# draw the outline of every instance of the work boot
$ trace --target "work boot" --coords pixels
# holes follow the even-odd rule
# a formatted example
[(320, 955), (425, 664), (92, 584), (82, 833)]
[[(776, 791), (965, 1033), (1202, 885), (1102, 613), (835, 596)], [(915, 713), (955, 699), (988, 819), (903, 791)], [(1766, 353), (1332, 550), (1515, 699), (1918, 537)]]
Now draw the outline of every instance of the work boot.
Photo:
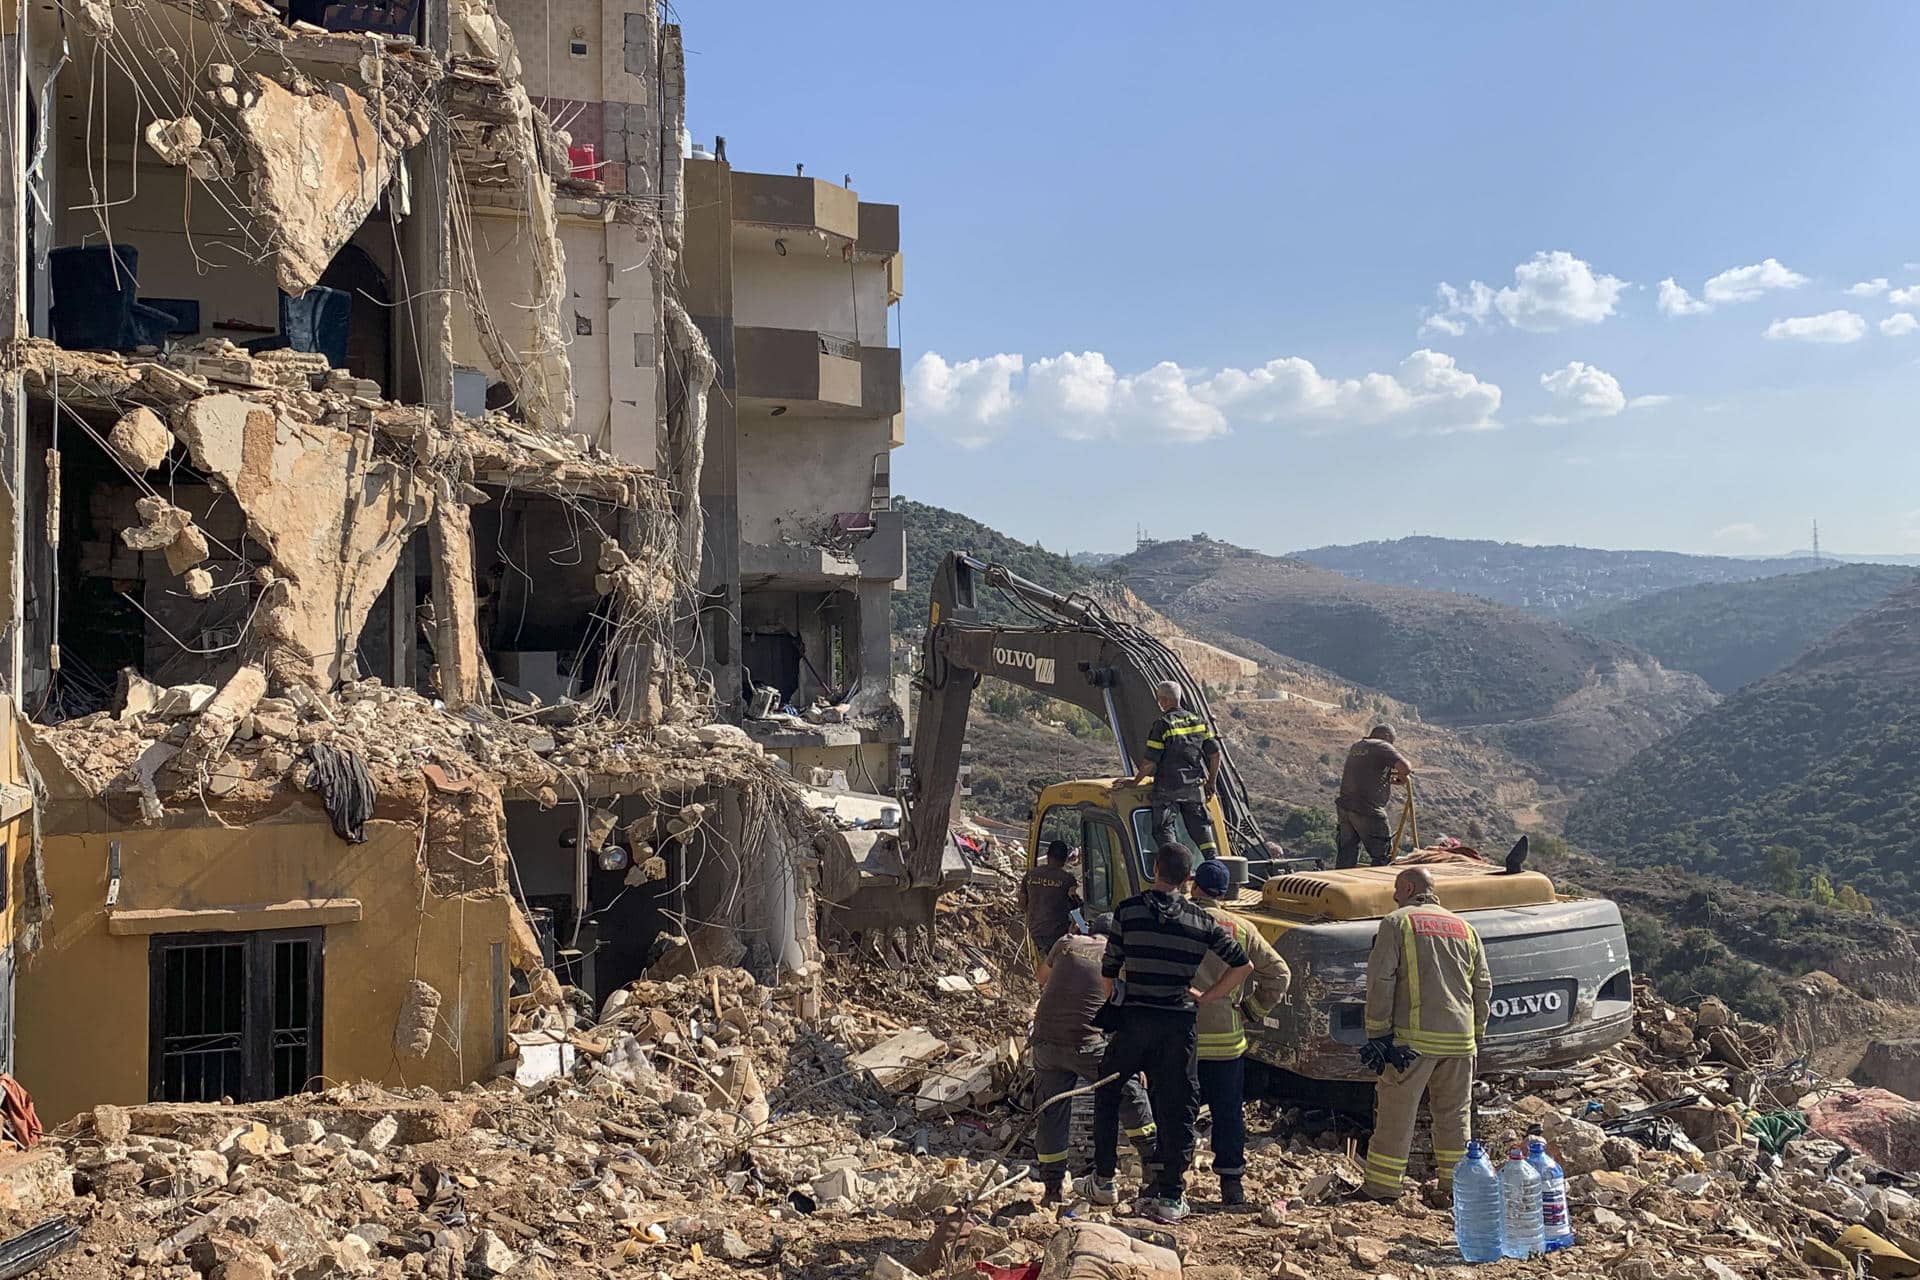
[(1222, 1204), (1228, 1206), (1239, 1206), (1247, 1203), (1242, 1177), (1238, 1175), (1222, 1175), (1220, 1179), (1220, 1199)]
[(1063, 1179), (1050, 1178), (1042, 1180), (1043, 1194), (1040, 1203), (1044, 1206), (1061, 1204), (1064, 1198)]

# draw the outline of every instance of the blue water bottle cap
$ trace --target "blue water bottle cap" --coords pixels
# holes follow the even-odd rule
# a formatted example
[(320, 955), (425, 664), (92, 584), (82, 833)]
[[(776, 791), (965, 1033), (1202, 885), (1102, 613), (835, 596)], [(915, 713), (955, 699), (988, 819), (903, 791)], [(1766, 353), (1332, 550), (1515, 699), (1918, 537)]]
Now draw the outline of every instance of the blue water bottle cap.
[(1464, 1155), (1467, 1160), (1477, 1160), (1485, 1156), (1485, 1149), (1482, 1143), (1477, 1139), (1470, 1139)]
[(1546, 1145), (1543, 1139), (1539, 1138), (1532, 1138), (1529, 1143), (1529, 1154), (1537, 1154), (1544, 1153), (1546, 1149)]

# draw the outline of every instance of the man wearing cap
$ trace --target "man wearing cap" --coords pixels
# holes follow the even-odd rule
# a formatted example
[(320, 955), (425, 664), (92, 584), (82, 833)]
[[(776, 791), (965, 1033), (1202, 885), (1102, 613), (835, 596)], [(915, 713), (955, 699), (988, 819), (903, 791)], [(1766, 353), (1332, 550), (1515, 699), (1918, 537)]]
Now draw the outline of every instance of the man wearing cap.
[[(1194, 872), (1192, 901), (1215, 919), (1243, 949), (1253, 966), (1253, 977), (1226, 998), (1200, 1008), (1195, 1018), (1200, 1098), (1210, 1112), (1213, 1168), (1220, 1181), (1221, 1203), (1228, 1205), (1245, 1204), (1245, 1058), (1248, 1048), (1246, 1020), (1258, 1024), (1285, 997), (1291, 978), (1289, 967), (1255, 927), (1227, 909), (1236, 894), (1226, 862), (1215, 860), (1202, 863)], [(1208, 953), (1195, 977), (1195, 987), (1205, 990), (1226, 968), (1216, 955)]]
[(1217, 845), (1206, 803), (1214, 791), (1222, 759), (1221, 747), (1204, 717), (1183, 707), (1184, 691), (1176, 681), (1162, 679), (1153, 689), (1161, 715), (1148, 730), (1143, 761), (1132, 781), (1137, 784), (1152, 780), (1151, 805), (1154, 840), (1159, 844), (1177, 843), (1176, 822), (1183, 825), (1203, 861), (1216, 857)]
[(1337, 868), (1356, 867), (1361, 846), (1365, 846), (1371, 865), (1380, 866), (1392, 861), (1392, 834), (1386, 813), (1394, 784), (1405, 781), (1412, 773), (1410, 762), (1395, 746), (1392, 726), (1380, 723), (1348, 749), (1337, 799)]
[[(1092, 934), (1072, 930), (1056, 940), (1040, 962), (1036, 974), (1042, 989), (1031, 1032), (1036, 1107), (1059, 1094), (1100, 1080), (1100, 1064), (1107, 1037), (1091, 1022), (1106, 1000), (1101, 968), (1112, 916), (1101, 916)], [(1043, 1107), (1034, 1140), (1045, 1204), (1060, 1202), (1068, 1167), (1072, 1102), (1067, 1100)], [(1137, 1076), (1121, 1082), (1120, 1117), (1126, 1133), (1150, 1178), (1155, 1129), (1146, 1093)]]
[(1044, 958), (1058, 940), (1071, 930), (1071, 912), (1080, 904), (1077, 878), (1068, 868), (1071, 853), (1064, 840), (1050, 841), (1045, 852), (1044, 863), (1031, 868), (1018, 887), (1018, 898), (1025, 914), (1028, 932), (1037, 955)]

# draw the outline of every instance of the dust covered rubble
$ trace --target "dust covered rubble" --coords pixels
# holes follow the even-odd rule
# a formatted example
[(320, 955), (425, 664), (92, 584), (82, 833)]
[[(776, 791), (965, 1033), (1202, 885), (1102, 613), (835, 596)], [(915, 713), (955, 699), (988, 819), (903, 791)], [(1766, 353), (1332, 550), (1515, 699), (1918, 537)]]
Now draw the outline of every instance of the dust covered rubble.
[[(1854, 1094), (1848, 1082), (1810, 1079), (1772, 1030), (1737, 1019), (1715, 1000), (1688, 1011), (1637, 988), (1635, 1033), (1613, 1051), (1573, 1068), (1495, 1076), (1479, 1086), (1477, 1129), (1497, 1150), (1539, 1124), (1567, 1170), (1578, 1246), (1547, 1261), (1456, 1271), (1449, 1214), (1413, 1191), (1391, 1208), (1340, 1200), (1360, 1179), (1356, 1121), (1312, 1109), (1254, 1106), (1249, 1181), (1258, 1194), (1243, 1214), (1210, 1208), (1205, 1137), (1191, 1192), (1202, 1212), (1172, 1230), (1082, 1202), (1064, 1220), (1040, 1211), (1026, 1169), (1030, 1080), (1005, 1038), (1031, 1007), (1031, 978), (976, 943), (1015, 921), (1010, 896), (965, 889), (946, 906), (932, 954), (893, 968), (840, 955), (773, 988), (726, 967), (631, 984), (598, 1008), (572, 989), (556, 1004), (515, 998), (514, 1054), (488, 1081), (448, 1095), (357, 1086), (251, 1106), (101, 1108), (53, 1135), (75, 1167), (83, 1245), (47, 1273), (187, 1280), (196, 1275), (960, 1276), (980, 1261), (1064, 1277), (1072, 1253), (1120, 1252), (1160, 1276), (1548, 1275), (1626, 1280), (1812, 1276), (1866, 1247), (1920, 1252), (1908, 1177), (1791, 1121)], [(956, 1105), (926, 1107), (922, 1090), (978, 1054), (997, 1064), (980, 1093)], [(963, 992), (939, 985), (946, 972), (984, 959), (988, 981)]]

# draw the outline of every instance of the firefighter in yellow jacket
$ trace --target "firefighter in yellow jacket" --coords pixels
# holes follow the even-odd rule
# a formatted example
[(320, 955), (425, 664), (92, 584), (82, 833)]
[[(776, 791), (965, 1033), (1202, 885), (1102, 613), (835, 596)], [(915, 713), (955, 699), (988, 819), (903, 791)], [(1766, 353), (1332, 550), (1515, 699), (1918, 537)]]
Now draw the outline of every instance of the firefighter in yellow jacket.
[[(1254, 967), (1253, 976), (1234, 995), (1200, 1008), (1196, 1019), (1198, 1074), (1202, 1099), (1211, 1114), (1211, 1145), (1214, 1173), (1219, 1177), (1222, 1204), (1245, 1204), (1245, 1057), (1248, 1047), (1245, 1019), (1257, 1024), (1286, 996), (1291, 976), (1287, 964), (1253, 926), (1221, 905), (1234, 895), (1226, 864), (1212, 859), (1199, 864), (1193, 875), (1193, 900), (1223, 926), (1241, 946)], [(1225, 970), (1225, 963), (1209, 953), (1194, 977), (1195, 988), (1206, 990)]]
[(1375, 1124), (1367, 1156), (1364, 1192), (1370, 1199), (1393, 1200), (1401, 1194), (1416, 1115), (1424, 1094), (1432, 1116), (1434, 1157), (1442, 1188), (1450, 1187), (1453, 1170), (1467, 1148), (1474, 1057), (1488, 1021), (1491, 979), (1481, 940), (1469, 924), (1440, 905), (1430, 872), (1418, 866), (1403, 869), (1395, 881), (1396, 910), (1382, 921), (1368, 961), (1363, 1062), (1378, 1075)]

